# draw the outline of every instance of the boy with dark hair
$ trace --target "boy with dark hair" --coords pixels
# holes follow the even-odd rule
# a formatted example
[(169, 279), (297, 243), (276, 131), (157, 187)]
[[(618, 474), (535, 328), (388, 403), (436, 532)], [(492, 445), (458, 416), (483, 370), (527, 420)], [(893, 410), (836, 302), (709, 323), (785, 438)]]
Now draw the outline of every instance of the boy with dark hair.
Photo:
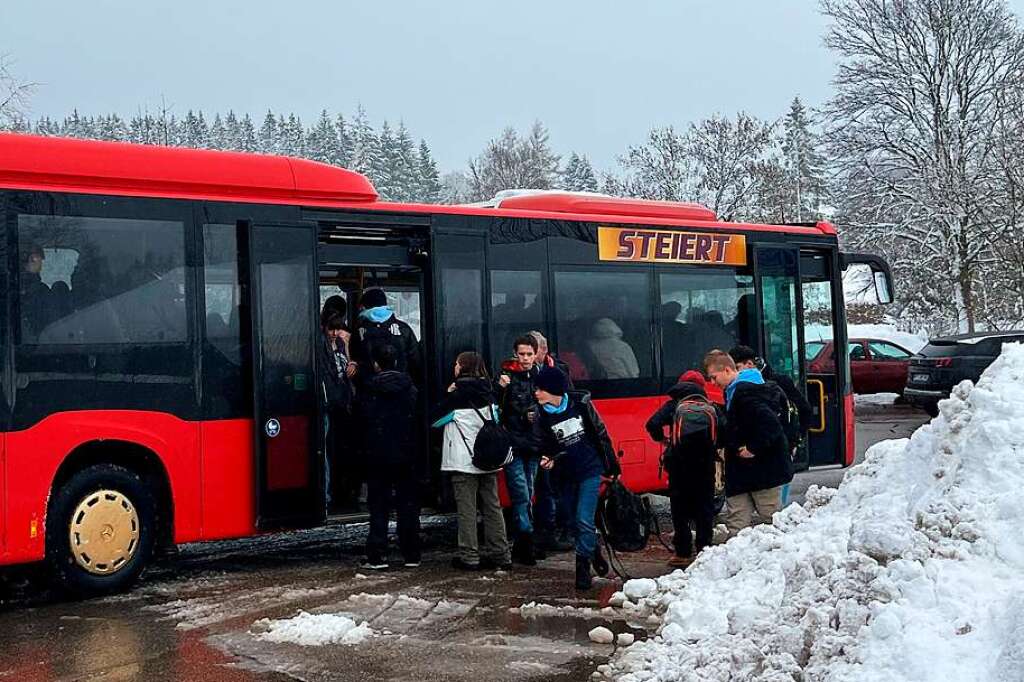
[(725, 391), (727, 417), (725, 475), (727, 503), (726, 524), (731, 537), (751, 524), (754, 511), (765, 522), (770, 522), (774, 513), (781, 507), (781, 487), (792, 480), (794, 468), (786, 436), (777, 414), (777, 391), (768, 386), (757, 369), (750, 368), (739, 371), (730, 355), (720, 350), (713, 350), (705, 356), (705, 373)]
[[(715, 512), (714, 504), (717, 442), (725, 422), (717, 407), (708, 400), (705, 388), (706, 379), (699, 372), (691, 370), (684, 373), (677, 384), (669, 392), (670, 399), (659, 408), (646, 423), (646, 429), (653, 440), (667, 444), (663, 461), (669, 478), (670, 504), (674, 530), (674, 555), (668, 562), (671, 567), (686, 569), (702, 549), (711, 544)], [(695, 525), (696, 537), (695, 549), (690, 527), (691, 522)]]
[(534, 395), (534, 382), (540, 369), (536, 366), (537, 342), (533, 336), (526, 334), (515, 338), (513, 349), (516, 357), (504, 362), (497, 383), (501, 420), (511, 436), (514, 448), (514, 460), (504, 468), (507, 488), (511, 498), (515, 537), (513, 542), (512, 557), (514, 561), (529, 566), (535, 565), (538, 556), (534, 541), (531, 503), (538, 466), (538, 450), (540, 443), (539, 427), (537, 421), (538, 405)]
[(777, 385), (785, 396), (786, 404), (780, 407), (787, 411), (783, 422), (792, 455), (807, 436), (813, 414), (813, 410), (805, 397), (788, 375), (776, 373), (762, 358), (758, 357), (753, 349), (744, 345), (738, 345), (729, 350), (729, 355), (733, 358), (738, 370), (754, 368), (759, 370), (766, 383)]
[(585, 590), (592, 586), (591, 565), (598, 557), (595, 517), (602, 475), (617, 476), (621, 471), (606, 427), (590, 400), (590, 394), (585, 391), (569, 391), (566, 375), (554, 367), (545, 367), (537, 374), (535, 396), (541, 408), (538, 418), (543, 440), (541, 466), (548, 470), (558, 465), (564, 487), (563, 503), (573, 510), (576, 530), (576, 589)]
[(392, 507), (396, 508), (399, 545), (406, 567), (418, 567), (421, 554), (419, 532), (419, 482), (415, 443), (415, 423), (417, 391), (408, 373), (398, 370), (399, 353), (392, 345), (377, 344), (372, 349), (374, 372), (357, 395), (357, 413), (361, 420), (364, 434), (364, 450), (367, 460), (367, 501), (370, 513), (370, 527), (363, 567), (375, 570), (386, 568), (388, 522)]

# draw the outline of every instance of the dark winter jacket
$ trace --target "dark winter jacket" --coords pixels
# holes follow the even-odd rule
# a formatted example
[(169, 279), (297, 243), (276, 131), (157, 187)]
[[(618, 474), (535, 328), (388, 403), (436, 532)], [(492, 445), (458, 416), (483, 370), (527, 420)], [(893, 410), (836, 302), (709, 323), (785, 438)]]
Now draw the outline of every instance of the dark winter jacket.
[[(621, 468), (605, 424), (591, 401), (590, 393), (586, 391), (569, 391), (570, 408), (581, 417), (584, 431), (588, 443), (594, 449), (604, 476), (617, 476), (621, 474)], [(559, 457), (565, 455), (565, 450), (552, 428), (564, 420), (564, 415), (554, 414), (541, 410), (538, 420), (542, 436), (541, 453), (556, 460), (556, 468)]]
[(501, 410), (501, 421), (512, 437), (517, 456), (536, 456), (541, 440), (539, 425), (537, 419), (539, 407), (534, 396), (535, 382), (539, 369), (536, 365), (529, 370), (524, 370), (517, 360), (508, 360), (503, 363), (501, 373), (510, 376), (510, 384), (503, 388), (496, 380), (495, 385), (498, 396), (498, 403)]
[[(714, 495), (715, 464), (718, 444), (709, 437), (703, 437), (698, 441), (689, 440), (678, 445), (674, 451), (666, 453), (665, 464), (669, 477), (669, 484), (672, 489), (695, 488), (706, 489), (707, 495)], [(704, 388), (692, 382), (678, 382), (669, 392), (669, 399), (648, 420), (645, 427), (652, 439), (671, 447), (665, 431), (673, 426), (676, 408), (680, 400), (695, 395), (707, 397)], [(723, 437), (725, 426), (725, 417), (718, 405), (714, 405), (717, 415), (717, 434), (719, 441)]]
[(771, 366), (766, 364), (761, 369), (762, 376), (767, 381), (772, 381), (782, 389), (788, 399), (797, 409), (799, 413), (799, 432), (800, 438), (805, 437), (809, 430), (813, 417), (813, 409), (802, 392), (797, 387), (789, 376), (775, 373)]
[[(778, 486), (791, 482), (794, 472), (793, 463), (785, 433), (777, 415), (777, 389), (769, 385), (744, 382), (734, 384), (731, 400), (727, 410), (725, 477), (727, 497)], [(737, 454), (739, 449), (744, 446), (753, 454), (753, 458), (742, 458)]]
[(411, 467), (417, 465), (418, 453), (416, 418), (417, 391), (408, 373), (396, 371), (384, 371), (371, 376), (361, 388), (357, 396), (355, 415), (363, 433), (363, 450), (366, 461), (366, 468), (369, 473), (384, 472), (391, 467)]
[(338, 342), (341, 353), (340, 362), (326, 335), (321, 333), (316, 345), (318, 366), (321, 386), (320, 397), (322, 404), (330, 411), (340, 410), (347, 411), (351, 408), (353, 394), (351, 382), (346, 373), (348, 359), (344, 353), (344, 344), (339, 338)]
[(378, 323), (361, 316), (350, 341), (352, 358), (359, 366), (359, 375), (360, 383), (367, 380), (373, 371), (372, 350), (376, 345), (392, 345), (398, 352), (397, 370), (408, 373), (418, 381), (422, 375), (422, 361), (420, 345), (411, 327), (403, 321), (392, 315), (386, 321)]

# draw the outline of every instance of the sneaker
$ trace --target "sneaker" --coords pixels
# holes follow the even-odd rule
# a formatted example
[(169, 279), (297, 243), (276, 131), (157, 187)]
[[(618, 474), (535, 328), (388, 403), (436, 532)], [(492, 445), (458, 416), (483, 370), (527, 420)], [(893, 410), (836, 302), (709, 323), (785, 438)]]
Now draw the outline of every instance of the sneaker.
[(404, 568), (417, 568), (421, 566), (421, 561), (417, 559), (418, 560), (405, 560), (403, 564)]
[(453, 567), (458, 570), (469, 571), (479, 571), (481, 567), (479, 563), (472, 563), (464, 560), (460, 557), (454, 557), (451, 562)]
[(673, 556), (667, 563), (671, 567), (685, 569), (691, 565), (695, 559), (690, 556), (677, 556)]
[(498, 560), (487, 557), (481, 557), (479, 564), (480, 569), (487, 570), (511, 570), (513, 566), (511, 560), (506, 559)]
[(369, 570), (386, 570), (390, 565), (380, 557), (366, 557), (361, 564), (361, 568)]

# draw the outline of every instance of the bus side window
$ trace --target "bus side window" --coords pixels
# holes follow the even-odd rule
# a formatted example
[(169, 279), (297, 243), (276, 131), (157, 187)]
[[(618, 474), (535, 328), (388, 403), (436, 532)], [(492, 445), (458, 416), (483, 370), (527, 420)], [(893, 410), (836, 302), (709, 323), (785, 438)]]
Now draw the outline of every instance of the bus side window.
[(557, 351), (570, 368), (574, 381), (616, 381), (653, 377), (653, 348), (649, 273), (636, 271), (604, 271), (560, 271), (555, 274), (556, 322), (558, 344)]
[(512, 344), (517, 337), (532, 330), (538, 330), (547, 335), (544, 325), (544, 316), (542, 288), (542, 276), (540, 271), (491, 270), (491, 335), (492, 366), (496, 374), (502, 362), (513, 355)]
[(185, 308), (184, 225), (178, 222), (128, 219), (27, 215), (18, 216), (19, 271), (21, 302), (20, 337), (23, 344), (40, 345), (185, 342), (188, 334)]

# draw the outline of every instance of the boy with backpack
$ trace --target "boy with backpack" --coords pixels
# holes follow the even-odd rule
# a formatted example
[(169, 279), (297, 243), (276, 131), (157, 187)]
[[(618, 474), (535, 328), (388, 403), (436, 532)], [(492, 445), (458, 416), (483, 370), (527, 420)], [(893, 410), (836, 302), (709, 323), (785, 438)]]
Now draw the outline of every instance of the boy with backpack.
[(788, 441), (779, 418), (779, 387), (767, 386), (758, 369), (749, 368), (739, 371), (729, 353), (714, 349), (705, 356), (705, 373), (725, 391), (728, 427), (725, 431), (726, 525), (731, 537), (751, 524), (754, 511), (763, 522), (770, 522), (774, 513), (780, 509), (782, 486), (792, 481), (794, 469)]
[(595, 519), (602, 476), (618, 476), (621, 471), (606, 427), (590, 400), (590, 394), (585, 391), (568, 391), (568, 377), (556, 367), (543, 367), (536, 377), (534, 394), (540, 407), (538, 419), (542, 440), (540, 466), (546, 469), (558, 466), (563, 489), (562, 502), (573, 512), (576, 529), (575, 549), (576, 553), (576, 590), (587, 590), (592, 586), (591, 563), (599, 560)]
[(798, 389), (792, 379), (784, 374), (778, 374), (748, 346), (739, 345), (729, 350), (729, 354), (733, 359), (738, 370), (751, 369), (759, 370), (767, 386), (776, 385), (781, 392), (779, 399), (779, 416), (790, 447), (791, 455), (795, 455), (795, 452), (805, 440), (810, 427), (813, 410), (803, 393)]
[[(723, 420), (716, 406), (707, 399), (705, 378), (699, 372), (691, 370), (682, 375), (679, 382), (669, 392), (670, 399), (656, 411), (646, 423), (646, 428), (652, 439), (666, 444), (663, 462), (669, 478), (670, 503), (674, 532), (674, 555), (667, 563), (673, 567), (686, 569), (702, 549), (711, 544), (715, 512), (714, 495), (718, 436), (723, 426)], [(695, 547), (691, 532), (691, 522), (696, 530)]]

